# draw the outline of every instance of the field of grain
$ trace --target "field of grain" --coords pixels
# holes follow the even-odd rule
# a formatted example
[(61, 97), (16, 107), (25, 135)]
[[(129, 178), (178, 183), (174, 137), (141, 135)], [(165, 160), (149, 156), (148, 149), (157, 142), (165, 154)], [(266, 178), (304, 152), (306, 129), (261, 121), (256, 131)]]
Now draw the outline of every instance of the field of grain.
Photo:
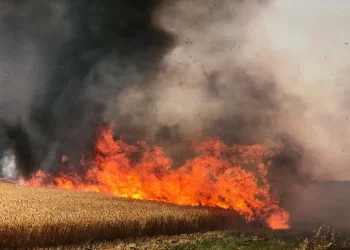
[(163, 235), (198, 232), (230, 227), (238, 227), (246, 223), (233, 211), (227, 211), (202, 207), (187, 207), (113, 197), (109, 195), (44, 188), (31, 187), (5, 183), (0, 183), (0, 248), (39, 247), (53, 246), (120, 239), (132, 237)]

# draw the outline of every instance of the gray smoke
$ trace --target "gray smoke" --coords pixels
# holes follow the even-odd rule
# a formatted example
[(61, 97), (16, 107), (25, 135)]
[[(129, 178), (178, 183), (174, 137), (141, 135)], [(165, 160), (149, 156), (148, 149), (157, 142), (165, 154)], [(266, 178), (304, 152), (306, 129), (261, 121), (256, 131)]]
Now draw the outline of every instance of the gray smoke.
[(0, 161), (0, 174), (5, 178), (9, 180), (16, 180), (18, 176), (18, 171), (16, 167), (15, 157), (12, 151), (10, 150), (9, 150), (4, 153), (3, 152), (3, 157)]

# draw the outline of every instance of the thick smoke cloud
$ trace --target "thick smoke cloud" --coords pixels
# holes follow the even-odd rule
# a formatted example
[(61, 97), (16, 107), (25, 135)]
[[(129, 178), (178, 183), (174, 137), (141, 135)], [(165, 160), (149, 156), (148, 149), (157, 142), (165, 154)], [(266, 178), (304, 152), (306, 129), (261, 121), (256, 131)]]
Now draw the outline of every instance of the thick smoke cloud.
[[(16, 163), (20, 174), (27, 175), (40, 168), (55, 171), (62, 155), (66, 155), (74, 163), (78, 163), (83, 152), (89, 156), (98, 124), (114, 122), (117, 135), (131, 142), (146, 138), (164, 147), (166, 152), (173, 160), (175, 166), (181, 164), (191, 154), (187, 142), (197, 135), (218, 137), (228, 143), (241, 143), (245, 144), (262, 143), (273, 147), (286, 133), (285, 128), (293, 114), (300, 115), (304, 107), (302, 101), (296, 96), (282, 89), (271, 68), (248, 58), (240, 52), (247, 41), (247, 25), (258, 17), (269, 4), (265, 1), (145, 1), (107, 0), (91, 3), (83, 0), (71, 2), (56, 1), (50, 2), (29, 0), (3, 3), (1, 31), (7, 42), (2, 46), (4, 71), (1, 83), (4, 90), (1, 100), (2, 146), (4, 154), (10, 145), (16, 156)], [(280, 173), (272, 178), (290, 179), (290, 172)]]
[(9, 1), (2, 3), (1, 24), (1, 34), (5, 41), (1, 47), (4, 70), (1, 83), (3, 91), (1, 97), (2, 145), (4, 153), (10, 144), (16, 155), (17, 166), (22, 174), (27, 175), (39, 168), (55, 170), (61, 156), (66, 154), (72, 162), (78, 162), (82, 152), (87, 153), (91, 150), (96, 127), (99, 123), (115, 121), (117, 132), (127, 140), (135, 141), (147, 137), (165, 147), (169, 155), (177, 162), (185, 159), (184, 155), (188, 150), (185, 142), (198, 132), (205, 135), (216, 135), (228, 142), (247, 143), (264, 142), (263, 137), (273, 130), (270, 123), (280, 105), (277, 94), (278, 90), (270, 72), (263, 84), (243, 67), (235, 54), (240, 43), (244, 42), (241, 38), (242, 22), (253, 18), (265, 3), (253, 1), (194, 1), (190, 3), (183, 1), (111, 1), (107, 0), (91, 3), (84, 1), (55, 1), (51, 2), (28, 0), (24, 1)]
[[(160, 1), (113, 1), (105, 0), (91, 3), (87, 1), (29, 1), (10, 1), (1, 3), (1, 36), (5, 38), (1, 46), (3, 73), (1, 79), (1, 89), (0, 117), (2, 124), (2, 147), (4, 151), (10, 143), (14, 149), (20, 173), (26, 175), (38, 168), (54, 169), (62, 155), (67, 155), (74, 163), (79, 159), (82, 152), (89, 152), (97, 124), (101, 122), (106, 104), (99, 100), (105, 98), (101, 94), (112, 89), (120, 91), (134, 83), (117, 80), (131, 67), (144, 77), (150, 77), (157, 67), (158, 62), (172, 43), (171, 36), (158, 27), (153, 17)], [(111, 63), (112, 73), (102, 71), (108, 67), (97, 67), (104, 62)], [(114, 81), (107, 86), (102, 78), (105, 72)], [(101, 93), (95, 92), (95, 97), (88, 91), (93, 88), (100, 89)]]
[[(275, 76), (272, 68), (267, 65), (251, 60), (241, 52), (243, 47), (247, 42), (248, 24), (257, 18), (264, 10), (268, 6), (266, 2), (250, 1), (177, 1), (175, 5), (163, 6), (159, 16), (160, 23), (164, 29), (176, 36), (176, 46), (166, 54), (162, 62), (162, 68), (147, 86), (141, 85), (136, 85), (123, 90), (116, 101), (117, 105), (107, 107), (106, 116), (110, 120), (116, 120), (117, 131), (139, 131), (135, 139), (146, 136), (158, 144), (164, 145), (166, 151), (177, 165), (186, 160), (187, 142), (196, 135), (211, 136), (216, 136), (228, 143), (240, 143), (247, 144), (262, 143), (273, 147), (283, 138), (289, 137), (289, 132), (285, 129), (292, 118), (300, 116), (305, 108), (305, 104), (298, 96), (288, 92), (281, 88), (279, 81)], [(286, 171), (285, 178), (289, 178), (291, 174)], [(117, 122), (127, 120), (127, 124)], [(280, 173), (276, 178), (283, 178)], [(302, 174), (295, 170), (297, 176)]]

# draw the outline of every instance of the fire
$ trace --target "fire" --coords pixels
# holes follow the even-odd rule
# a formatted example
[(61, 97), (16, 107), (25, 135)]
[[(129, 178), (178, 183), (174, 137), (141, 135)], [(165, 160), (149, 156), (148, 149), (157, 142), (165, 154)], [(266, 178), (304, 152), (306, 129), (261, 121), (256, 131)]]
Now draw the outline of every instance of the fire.
[[(226, 145), (218, 139), (213, 138), (205, 140), (196, 139), (192, 143), (192, 148), (197, 157), (187, 160), (183, 166), (173, 169), (171, 160), (165, 156), (162, 148), (157, 146), (151, 147), (144, 141), (139, 142), (135, 145), (130, 145), (121, 140), (113, 140), (114, 130), (110, 127), (101, 130), (95, 146), (95, 156), (91, 165), (82, 176), (72, 171), (53, 176), (40, 170), (28, 180), (21, 178), (21, 182), (28, 185), (52, 187), (89, 191), (110, 193), (117, 196), (130, 198), (172, 203), (181, 205), (204, 206), (218, 207), (226, 209), (234, 209), (249, 221), (257, 219), (265, 221), (268, 226), (273, 229), (285, 229), (289, 228), (288, 222), (289, 216), (288, 212), (281, 208), (277, 197), (272, 193), (266, 177), (270, 163), (267, 159), (272, 157), (273, 153), (261, 145), (236, 145), (230, 146)], [(62, 163), (67, 163), (69, 158), (62, 156)], [(138, 159), (135, 159), (134, 153), (138, 153)]]

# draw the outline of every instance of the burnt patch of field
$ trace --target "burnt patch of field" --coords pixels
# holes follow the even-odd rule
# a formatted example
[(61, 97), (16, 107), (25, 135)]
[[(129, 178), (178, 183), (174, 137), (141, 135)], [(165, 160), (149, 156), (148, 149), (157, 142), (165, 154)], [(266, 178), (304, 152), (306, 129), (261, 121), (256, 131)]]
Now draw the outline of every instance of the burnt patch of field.
[(16, 185), (0, 182), (0, 213), (1, 217), (0, 224), (0, 249), (15, 249), (23, 247), (29, 248), (76, 244), (87, 242), (95, 242), (146, 236), (167, 235), (200, 232), (222, 229), (246, 227), (245, 220), (234, 211), (229, 211), (204, 207), (191, 207), (122, 198), (118, 198), (103, 194), (61, 190), (49, 188), (41, 188)]

